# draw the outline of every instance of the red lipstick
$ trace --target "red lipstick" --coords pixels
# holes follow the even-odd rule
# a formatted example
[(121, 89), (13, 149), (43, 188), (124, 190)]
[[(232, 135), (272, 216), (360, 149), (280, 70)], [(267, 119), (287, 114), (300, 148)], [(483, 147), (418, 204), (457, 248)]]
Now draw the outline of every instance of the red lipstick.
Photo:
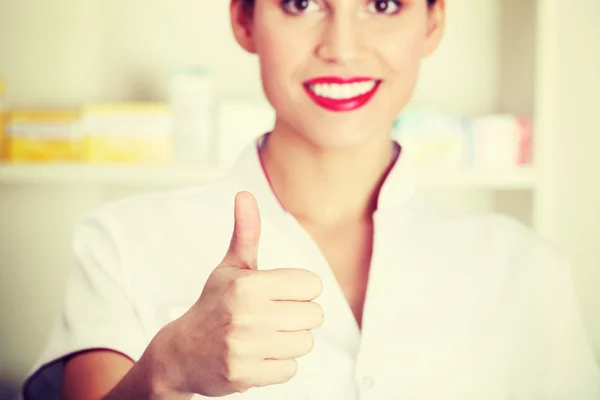
[(353, 111), (367, 104), (376, 93), (382, 81), (373, 78), (365, 77), (342, 78), (338, 77), (320, 77), (304, 82), (305, 91), (316, 104), (330, 111), (337, 112)]

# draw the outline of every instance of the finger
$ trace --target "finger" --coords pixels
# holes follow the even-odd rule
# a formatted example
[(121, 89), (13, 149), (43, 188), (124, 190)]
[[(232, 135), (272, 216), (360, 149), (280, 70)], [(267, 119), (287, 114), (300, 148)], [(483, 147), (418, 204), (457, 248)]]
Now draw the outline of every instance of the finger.
[(308, 354), (311, 352), (314, 346), (314, 339), (313, 335), (310, 331), (306, 330), (305, 331), (287, 332), (275, 332), (269, 335), (261, 342), (265, 347), (259, 350), (259, 356), (265, 359), (269, 359), (282, 360), (298, 358)]
[(240, 192), (235, 196), (234, 217), (234, 227), (230, 244), (228, 251), (223, 261), (223, 265), (239, 267), (239, 268), (257, 270), (257, 258), (261, 227), (261, 219), (256, 198), (249, 192)]
[(296, 375), (298, 368), (298, 362), (294, 359), (289, 359), (285, 360), (264, 360), (253, 366), (252, 380), (253, 386), (259, 387), (285, 383), (287, 382)]
[(256, 293), (261, 295), (265, 300), (302, 301), (311, 301), (317, 298), (321, 295), (323, 286), (320, 277), (309, 270), (295, 269), (277, 269), (260, 271), (252, 276), (253, 283), (253, 287)]
[(291, 332), (309, 330), (314, 329), (322, 325), (324, 318), (323, 311), (320, 305), (314, 302), (277, 301), (273, 301), (266, 304), (258, 317), (263, 321), (257, 321), (259, 325), (267, 329), (280, 332)]

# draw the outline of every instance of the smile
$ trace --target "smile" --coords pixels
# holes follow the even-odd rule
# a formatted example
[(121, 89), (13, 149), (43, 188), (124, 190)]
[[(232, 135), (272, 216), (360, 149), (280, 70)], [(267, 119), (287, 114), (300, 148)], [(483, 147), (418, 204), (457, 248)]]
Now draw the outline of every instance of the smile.
[(351, 111), (362, 107), (370, 101), (377, 91), (382, 81), (371, 78), (350, 78), (328, 77), (322, 77), (306, 81), (303, 86), (310, 98), (318, 105), (330, 111), (337, 112)]

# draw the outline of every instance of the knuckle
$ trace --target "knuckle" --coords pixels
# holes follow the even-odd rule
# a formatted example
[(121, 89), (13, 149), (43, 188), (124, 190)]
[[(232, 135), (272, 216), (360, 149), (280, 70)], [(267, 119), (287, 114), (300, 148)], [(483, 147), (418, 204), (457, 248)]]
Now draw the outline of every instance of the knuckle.
[(235, 373), (236, 373), (235, 369), (234, 364), (230, 359), (228, 354), (226, 352), (221, 361), (222, 361), (221, 366), (221, 373), (223, 378), (226, 382), (230, 383), (233, 378)]
[(234, 391), (238, 392), (242, 392), (246, 391), (251, 387), (248, 383), (242, 368), (239, 364), (229, 364), (227, 370), (226, 379), (229, 385)]
[(246, 297), (250, 295), (252, 282), (250, 277), (246, 275), (242, 275), (231, 280), (229, 287), (225, 295), (226, 301), (229, 307), (234, 307), (241, 301)]
[(229, 363), (226, 364), (231, 365), (237, 350), (237, 341), (233, 336), (229, 335), (225, 337), (225, 350), (226, 358), (228, 362)]
[(237, 380), (230, 383), (232, 387), (236, 392), (243, 393), (249, 390), (252, 386), (253, 385), (251, 385), (245, 381), (244, 381)]
[[(224, 368), (224, 378), (228, 385), (233, 390), (237, 392), (243, 392), (251, 388), (248, 382), (247, 368), (244, 368), (244, 363), (240, 361), (239, 357), (233, 355), (230, 351), (225, 357)], [(227, 345), (231, 348), (231, 344)]]
[(237, 361), (241, 358), (249, 354), (248, 346), (246, 341), (240, 339), (230, 334), (225, 340), (226, 346), (226, 351), (228, 363), (230, 365), (237, 365)]
[(245, 276), (241, 276), (236, 278), (231, 281), (231, 285), (229, 288), (229, 293), (235, 298), (244, 297), (248, 290), (248, 280)]
[(251, 326), (251, 319), (249, 315), (242, 313), (239, 313), (230, 315), (229, 324), (229, 331), (231, 335), (239, 331), (243, 331)]
[(250, 275), (241, 275), (233, 280), (231, 284), (231, 289), (232, 293), (236, 295), (237, 298), (242, 298), (251, 294), (252, 283), (253, 279)]

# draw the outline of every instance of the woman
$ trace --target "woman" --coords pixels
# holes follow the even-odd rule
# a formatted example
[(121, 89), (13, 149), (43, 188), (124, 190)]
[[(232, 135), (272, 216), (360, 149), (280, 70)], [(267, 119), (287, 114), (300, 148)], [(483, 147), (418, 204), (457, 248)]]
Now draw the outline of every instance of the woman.
[(43, 398), (60, 393), (68, 399), (190, 398), (193, 394), (244, 399), (599, 399), (600, 388), (598, 372), (585, 337), (566, 265), (550, 246), (519, 225), (503, 217), (449, 213), (438, 210), (414, 193), (402, 148), (388, 138), (393, 120), (408, 101), (416, 83), (420, 62), (438, 46), (444, 27), (444, 0), (231, 0), (231, 19), (236, 39), (244, 49), (259, 56), (264, 90), (277, 115), (273, 130), (248, 149), (232, 172), (222, 180), (200, 188), (128, 199), (96, 210), (77, 230), (74, 247), (78, 262), (71, 275), (64, 308), (37, 369), (24, 387), (26, 398)]

